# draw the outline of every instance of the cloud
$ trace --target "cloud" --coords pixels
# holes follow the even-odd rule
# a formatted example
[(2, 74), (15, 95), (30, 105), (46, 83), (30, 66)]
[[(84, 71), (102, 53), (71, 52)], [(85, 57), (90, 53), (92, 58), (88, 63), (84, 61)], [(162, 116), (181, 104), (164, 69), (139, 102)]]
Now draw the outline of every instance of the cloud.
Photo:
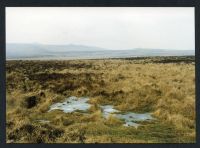
[(6, 7), (6, 38), (7, 42), (24, 43), (31, 43), (35, 42), (45, 44), (80, 44), (92, 46), (96, 46), (105, 48), (114, 49), (147, 48), (172, 49), (189, 49), (194, 50), (194, 8), (190, 7), (172, 7), (174, 8), (166, 7), (150, 7), (146, 8), (138, 7)]

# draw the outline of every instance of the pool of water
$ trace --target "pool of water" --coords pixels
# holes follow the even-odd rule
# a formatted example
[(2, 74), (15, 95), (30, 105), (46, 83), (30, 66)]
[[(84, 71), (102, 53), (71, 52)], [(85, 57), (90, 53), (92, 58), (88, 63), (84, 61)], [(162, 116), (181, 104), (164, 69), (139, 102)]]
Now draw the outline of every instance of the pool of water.
[(140, 125), (134, 122), (141, 121), (146, 121), (155, 119), (151, 116), (151, 115), (150, 113), (136, 114), (138, 113), (127, 112), (129, 113), (121, 114), (117, 114), (116, 117), (120, 119), (123, 119), (125, 122), (124, 126), (133, 126), (137, 127)]
[(104, 105), (106, 106), (101, 106), (102, 112), (104, 117), (107, 118), (110, 114), (111, 116), (111, 114), (115, 116), (116, 118), (121, 119), (125, 122), (124, 125), (125, 126), (133, 126), (137, 127), (140, 125), (134, 122), (140, 121), (154, 120), (152, 119), (154, 119), (151, 115), (150, 113), (137, 114), (137, 113), (130, 112), (124, 113), (120, 113), (120, 111), (115, 109), (114, 108), (112, 105)]
[[(102, 112), (102, 116), (105, 118), (108, 118), (108, 116), (112, 115), (115, 117), (124, 121), (124, 126), (132, 126), (137, 127), (141, 124), (135, 123), (138, 121), (146, 121), (155, 119), (151, 116), (151, 114), (150, 113), (146, 113), (140, 114), (132, 112), (122, 113), (118, 110), (116, 108), (115, 110), (113, 105), (101, 105), (100, 107)], [(86, 102), (90, 99), (86, 97), (80, 97), (80, 98), (73, 96), (68, 98), (63, 102), (60, 103), (56, 103), (50, 106), (50, 110), (48, 112), (52, 111), (53, 110), (61, 110), (66, 113), (69, 113), (77, 111), (86, 111), (92, 106)]]
[(41, 119), (42, 120), (35, 120), (35, 122), (44, 123), (50, 123), (50, 121), (49, 120), (45, 120)]
[(90, 99), (88, 98), (83, 98), (85, 97), (78, 98), (73, 96), (68, 98), (63, 102), (61, 103), (56, 103), (50, 106), (50, 108), (49, 112), (53, 110), (61, 110), (66, 113), (68, 113), (73, 112), (78, 110), (83, 111), (87, 111), (90, 107), (91, 105), (88, 103), (86, 102)]
[(106, 118), (110, 115), (116, 113), (121, 112), (119, 111), (115, 109), (114, 109), (112, 105), (101, 105), (103, 106), (99, 106), (101, 107), (103, 116)]

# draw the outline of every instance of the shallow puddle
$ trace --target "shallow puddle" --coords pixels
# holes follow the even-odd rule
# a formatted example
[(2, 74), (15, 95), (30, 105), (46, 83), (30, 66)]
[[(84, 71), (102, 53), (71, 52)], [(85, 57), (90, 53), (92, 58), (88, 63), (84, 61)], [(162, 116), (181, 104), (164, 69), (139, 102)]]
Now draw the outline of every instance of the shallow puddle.
[(115, 109), (114, 109), (112, 105), (104, 105), (106, 106), (101, 106), (103, 114), (103, 115), (106, 119), (109, 115), (112, 115), (110, 114), (114, 115), (116, 118), (124, 120), (125, 122), (124, 126), (133, 126), (137, 127), (140, 125), (136, 123), (134, 123), (138, 121), (142, 121), (153, 120), (154, 119), (151, 115), (150, 113), (146, 113), (140, 114), (130, 112), (126, 113), (121, 113), (120, 115), (120, 111)]
[(136, 126), (136, 127), (140, 125), (134, 122), (140, 121), (144, 121), (151, 120), (155, 119), (150, 115), (152, 114), (146, 113), (140, 114), (129, 112), (130, 113), (122, 114), (118, 114), (115, 116), (121, 119), (125, 120), (125, 122), (124, 126)]
[(35, 122), (44, 123), (50, 123), (50, 121), (48, 120), (35, 120)]
[[(124, 121), (124, 126), (131, 126), (138, 127), (139, 125), (139, 124), (135, 122), (139, 121), (146, 121), (155, 119), (150, 115), (152, 114), (148, 113), (139, 114), (131, 112), (124, 113), (120, 113), (120, 111), (115, 109), (114, 109), (113, 105), (101, 105), (100, 108), (101, 108), (103, 117), (106, 118), (110, 115), (114, 115), (115, 117)], [(77, 111), (86, 111), (92, 106), (86, 102), (90, 99), (88, 98), (83, 97), (79, 98), (73, 96), (68, 98), (63, 102), (61, 103), (56, 103), (50, 106), (50, 108), (49, 112), (53, 110), (61, 110), (66, 113), (69, 113)]]
[(103, 116), (107, 118), (108, 116), (115, 113), (119, 112), (121, 111), (117, 111), (119, 110), (114, 109), (112, 105), (105, 105), (103, 106), (103, 105), (99, 107), (101, 107)]
[(73, 112), (78, 110), (83, 111), (85, 111), (89, 109), (91, 105), (87, 103), (86, 102), (90, 99), (88, 98), (78, 98), (73, 96), (68, 98), (63, 102), (61, 103), (56, 103), (51, 106), (50, 105), (50, 110), (48, 111), (57, 110), (61, 110), (66, 113), (68, 113)]

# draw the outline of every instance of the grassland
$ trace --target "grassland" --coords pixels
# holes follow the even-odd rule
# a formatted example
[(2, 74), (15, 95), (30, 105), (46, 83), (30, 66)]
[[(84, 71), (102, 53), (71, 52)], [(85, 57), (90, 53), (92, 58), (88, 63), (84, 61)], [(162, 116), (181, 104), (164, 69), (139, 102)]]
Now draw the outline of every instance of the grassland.
[[(194, 143), (196, 138), (195, 117), (195, 72), (194, 57), (153, 57), (149, 58), (108, 59), (95, 60), (37, 61), (6, 61), (6, 82), (7, 92), (6, 102), (7, 106), (6, 110), (6, 134), (8, 143)], [(143, 122), (138, 128), (132, 127), (124, 127), (119, 119), (112, 117), (106, 119), (102, 118), (99, 104), (112, 104), (117, 109), (123, 111), (132, 111), (138, 113), (151, 112), (156, 119), (149, 122)], [(90, 102), (93, 106), (88, 110), (89, 114), (81, 114), (80, 112), (68, 113), (64, 113), (58, 110), (48, 112), (50, 105), (60, 101), (70, 96), (75, 96), (79, 97), (86, 96), (91, 98)], [(50, 123), (42, 123), (37, 121), (49, 119)]]

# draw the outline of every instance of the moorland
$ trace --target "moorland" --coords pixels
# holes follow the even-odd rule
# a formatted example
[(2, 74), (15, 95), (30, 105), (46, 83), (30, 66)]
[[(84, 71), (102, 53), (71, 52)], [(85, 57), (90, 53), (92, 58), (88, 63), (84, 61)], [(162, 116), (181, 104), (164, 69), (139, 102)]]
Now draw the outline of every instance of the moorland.
[[(114, 59), (67, 60), (11, 60), (6, 62), (6, 137), (7, 143), (194, 143), (196, 138), (195, 97), (195, 56), (182, 56), (178, 57), (174, 57), (149, 57)], [(155, 120), (145, 121), (138, 121), (139, 125), (137, 128), (132, 126), (123, 126), (124, 121), (119, 119), (112, 115), (107, 118), (103, 117), (100, 105), (113, 105), (114, 108), (122, 112), (146, 113), (150, 113)], [(70, 113), (66, 113), (61, 110), (54, 110), (49, 112), (50, 106), (55, 103), (60, 102), (71, 96), (82, 97), (86, 97), (90, 98), (88, 102), (91, 106), (84, 114), (79, 110)]]

